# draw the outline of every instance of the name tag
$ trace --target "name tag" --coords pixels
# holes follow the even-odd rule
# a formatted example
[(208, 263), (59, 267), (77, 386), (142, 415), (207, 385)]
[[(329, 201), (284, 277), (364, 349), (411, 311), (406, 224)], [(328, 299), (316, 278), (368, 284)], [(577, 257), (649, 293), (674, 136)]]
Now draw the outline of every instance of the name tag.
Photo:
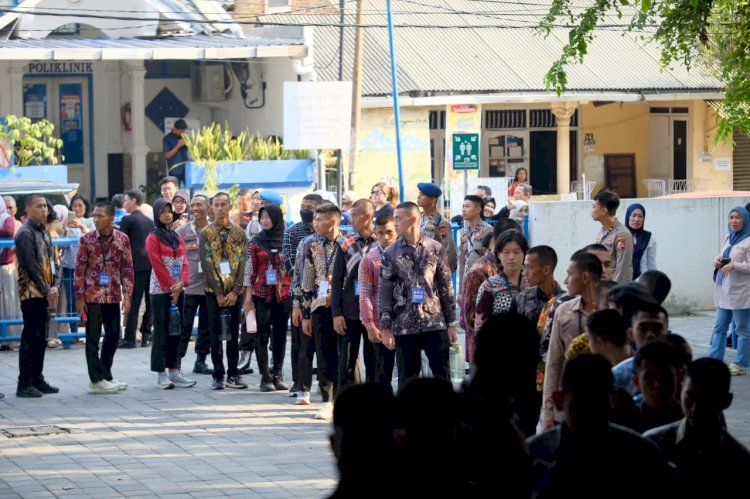
[(53, 276), (53, 279), (56, 274), (56, 267), (55, 263), (53, 259), (50, 259), (51, 272)]
[(198, 272), (199, 274), (202, 273), (202, 264), (199, 260), (198, 265)]
[(422, 287), (418, 287), (414, 286), (416, 287), (412, 287), (412, 303), (418, 304), (419, 303), (424, 303), (425, 295), (425, 289)]
[(277, 283), (277, 271), (273, 269), (271, 269), (266, 271), (266, 284), (269, 285), (276, 285)]
[(354, 283), (354, 292), (355, 296), (359, 296), (360, 294), (359, 280), (355, 280)]
[(226, 276), (231, 274), (231, 267), (229, 262), (227, 261), (221, 261), (219, 265), (220, 272), (222, 276)]
[(186, 249), (191, 250), (192, 250), (198, 249), (198, 245), (197, 242), (193, 241), (194, 242), (186, 242), (185, 245)]
[(101, 272), (99, 276), (99, 286), (103, 286), (108, 287), (110, 284), (110, 276), (108, 272)]
[(172, 277), (176, 280), (180, 278), (182, 269), (180, 264), (178, 263), (174, 263), (172, 267)]
[(320, 298), (324, 298), (327, 296), (329, 288), (329, 283), (326, 281), (322, 281), (319, 283), (318, 296)]

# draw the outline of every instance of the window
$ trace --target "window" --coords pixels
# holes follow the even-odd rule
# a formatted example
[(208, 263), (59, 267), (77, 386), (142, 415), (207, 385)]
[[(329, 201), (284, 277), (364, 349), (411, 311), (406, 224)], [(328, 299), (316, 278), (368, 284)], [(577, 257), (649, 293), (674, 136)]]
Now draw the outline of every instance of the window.
[(291, 7), (291, 0), (267, 0), (267, 5), (269, 8), (290, 7)]

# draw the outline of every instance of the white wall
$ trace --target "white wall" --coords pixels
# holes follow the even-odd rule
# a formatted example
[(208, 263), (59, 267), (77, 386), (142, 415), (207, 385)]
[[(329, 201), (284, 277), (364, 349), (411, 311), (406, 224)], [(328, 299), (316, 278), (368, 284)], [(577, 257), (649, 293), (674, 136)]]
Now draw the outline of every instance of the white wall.
[[(727, 232), (728, 214), (733, 207), (746, 204), (750, 199), (737, 197), (725, 198), (673, 199), (639, 199), (623, 200), (617, 216), (623, 223), (627, 206), (636, 201), (646, 208), (645, 228), (652, 232), (657, 242), (657, 268), (667, 274), (672, 281), (672, 290), (666, 302), (667, 309), (675, 313), (691, 310), (710, 310), (714, 308), (713, 302), (712, 261), (718, 255)], [(547, 244), (557, 251), (559, 261), (555, 276), (562, 285), (570, 257), (574, 251), (594, 242), (600, 225), (592, 220), (590, 215), (591, 201), (531, 203), (530, 208), (529, 223), (530, 245)]]

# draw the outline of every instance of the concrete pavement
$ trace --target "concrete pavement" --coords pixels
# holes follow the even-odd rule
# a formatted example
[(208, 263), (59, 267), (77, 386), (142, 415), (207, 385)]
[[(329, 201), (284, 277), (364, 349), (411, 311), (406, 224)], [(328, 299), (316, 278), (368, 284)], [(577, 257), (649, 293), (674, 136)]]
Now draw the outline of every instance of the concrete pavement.
[[(12, 438), (0, 434), (0, 498), (85, 497), (109, 498), (200, 497), (325, 497), (335, 486), (337, 473), (328, 442), (330, 423), (313, 419), (321, 398), (314, 390), (312, 406), (297, 407), (287, 393), (260, 393), (258, 374), (244, 376), (251, 387), (247, 390), (210, 391), (210, 376), (187, 374), (199, 380), (197, 386), (190, 389), (158, 390), (154, 385), (157, 376), (149, 371), (150, 349), (118, 350), (113, 372), (117, 379), (131, 383), (127, 391), (108, 396), (88, 394), (84, 346), (79, 344), (68, 350), (47, 350), (45, 374), (51, 383), (61, 388), (61, 393), (37, 399), (21, 399), (14, 397), (18, 358), (18, 351), (0, 352), (0, 391), (7, 395), (0, 403), (0, 429), (52, 424), (67, 429), (70, 433)], [(734, 403), (726, 416), (731, 432), (750, 447), (750, 376), (733, 378)], [(714, 314), (700, 313), (694, 316), (672, 318), (672, 331), (685, 335), (698, 357), (706, 353)], [(184, 364), (188, 372), (194, 361), (192, 345)]]

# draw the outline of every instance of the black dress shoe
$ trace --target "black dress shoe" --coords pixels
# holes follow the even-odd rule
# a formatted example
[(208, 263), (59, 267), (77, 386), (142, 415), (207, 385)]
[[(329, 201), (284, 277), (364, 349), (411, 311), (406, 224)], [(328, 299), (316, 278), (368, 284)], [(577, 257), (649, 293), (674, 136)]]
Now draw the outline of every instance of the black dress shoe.
[(19, 385), (17, 388), (16, 395), (17, 397), (26, 398), (37, 398), (42, 397), (42, 393), (36, 388), (31, 384), (23, 386)]
[(37, 382), (33, 383), (34, 388), (35, 388), (43, 394), (50, 394), (59, 393), (59, 388), (50, 385), (44, 380), (40, 381), (42, 382)]
[(5, 396), (3, 393), (0, 393), (0, 400), (2, 400)]
[(147, 339), (142, 339), (141, 343), (141, 347), (143, 348), (148, 347), (151, 345), (151, 339), (149, 338), (145, 338)]
[(130, 341), (122, 339), (119, 343), (118, 342), (117, 348), (129, 348), (127, 349), (134, 348), (136, 346), (134, 341)]
[(275, 389), (281, 391), (285, 391), (289, 389), (289, 386), (285, 382), (282, 374), (278, 374), (273, 376), (273, 382)]
[(193, 373), (200, 374), (207, 374), (212, 375), (213, 373), (213, 369), (208, 366), (205, 361), (196, 361), (194, 366)]

